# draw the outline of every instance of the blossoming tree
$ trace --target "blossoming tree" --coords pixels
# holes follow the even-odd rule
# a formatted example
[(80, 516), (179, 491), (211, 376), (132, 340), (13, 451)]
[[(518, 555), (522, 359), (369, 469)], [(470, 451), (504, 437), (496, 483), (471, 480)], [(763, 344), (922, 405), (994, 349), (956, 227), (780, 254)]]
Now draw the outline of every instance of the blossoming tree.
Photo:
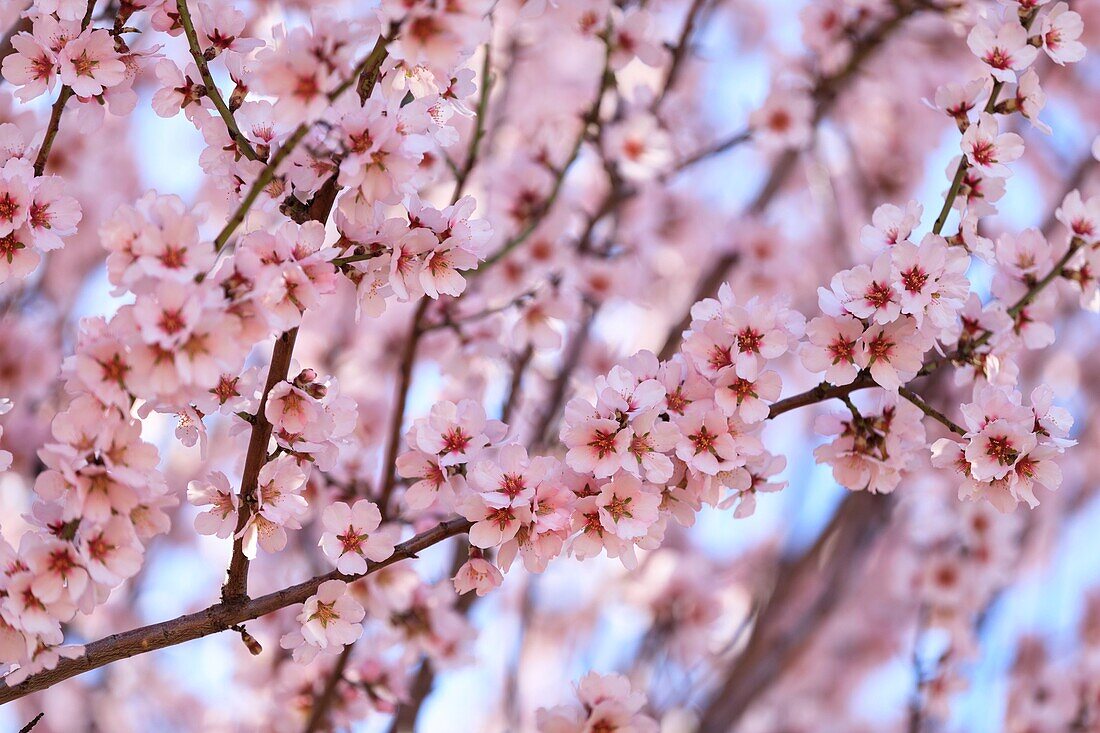
[[(0, 492), (0, 700), (5, 722), (46, 730), (387, 730), (690, 731), (955, 730), (993, 607), (1026, 569), (1048, 566), (1061, 529), (1093, 504), (1095, 311), (1100, 310), (1100, 195), (1091, 195), (1100, 95), (1084, 53), (1100, 0), (380, 0), (34, 0), (4, 1), (0, 101)], [(1100, 723), (1100, 595), (1083, 612), (1071, 655), (1053, 656), (1038, 637), (1020, 638), (1003, 725), (1017, 731), (1096, 730)], [(425, 703), (473, 666), (489, 686), (424, 723)], [(803, 507), (838, 484), (844, 494), (808, 536), (785, 542)], [(902, 665), (902, 693), (872, 715), (859, 700), (891, 687), (875, 674)], [(163, 164), (193, 168), (197, 184), (172, 191)]]

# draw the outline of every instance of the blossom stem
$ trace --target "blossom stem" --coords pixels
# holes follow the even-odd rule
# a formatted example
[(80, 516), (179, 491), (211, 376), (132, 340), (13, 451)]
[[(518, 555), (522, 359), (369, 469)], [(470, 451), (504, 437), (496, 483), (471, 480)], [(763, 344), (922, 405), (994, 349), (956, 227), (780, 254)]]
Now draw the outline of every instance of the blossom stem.
[[(214, 240), (215, 251), (219, 252), (224, 248), (230, 237), (243, 222), (245, 217), (259, 196), (260, 192), (273, 181), (279, 167), (303, 139), (312, 127), (312, 123), (301, 123), (292, 133), (262, 170), (226, 224)], [(335, 100), (362, 77), (377, 77), (377, 72), (387, 55), (387, 45), (394, 35), (392, 31), (390, 34), (379, 38), (371, 52), (356, 67), (355, 72), (329, 93), (328, 98), (330, 102)]]
[(603, 66), (594, 101), (581, 120), (581, 126), (567, 159), (556, 171), (550, 193), (525, 226), (477, 268), (468, 275), (468, 279), (479, 276), (489, 269), (526, 241), (535, 231), (552, 209), (558, 198), (569, 170), (577, 159), (588, 135), (590, 126), (596, 124), (599, 120), (603, 98), (615, 79), (611, 66), (612, 44), (605, 34), (604, 43), (606, 48)]
[[(74, 93), (70, 85), (63, 85), (60, 90), (58, 97), (51, 109), (51, 114), (45, 134), (34, 163), (34, 171), (36, 176), (43, 175), (54, 143), (60, 128), (60, 122), (65, 106)], [(86, 12), (82, 20), (81, 31), (86, 30), (91, 21), (96, 0), (89, 0)]]
[(275, 343), (265, 385), (252, 426), (241, 482), (240, 502), (231, 558), (227, 579), (222, 591), (223, 602), (239, 601), (247, 597), (247, 587), (249, 560), (244, 553), (244, 530), (255, 509), (259, 473), (266, 462), (266, 455), (273, 428), (265, 413), (268, 396), (275, 385), (287, 378), (298, 330), (295, 328), (281, 334)]
[(179, 19), (188, 42), (190, 53), (198, 69), (206, 90), (206, 95), (214, 105), (225, 124), (228, 132), (240, 152), (250, 160), (259, 160), (258, 155), (247, 139), (241, 132), (233, 114), (224, 100), (210, 71), (208, 62), (199, 45), (197, 35), (186, 0), (176, 0)]
[(954, 433), (961, 436), (966, 434), (966, 430), (954, 422), (943, 413), (933, 407), (928, 403), (919, 395), (909, 388), (902, 387), (898, 390), (900, 395), (919, 408), (928, 416), (936, 420), (945, 426), (949, 430)]
[(461, 168), (456, 173), (455, 187), (451, 199), (452, 206), (462, 197), (469, 177), (476, 165), (482, 141), (484, 137), (489, 98), (492, 86), (491, 73), (491, 43), (485, 43), (484, 52), (480, 76), (480, 94), (476, 112), (475, 127), (466, 159)]

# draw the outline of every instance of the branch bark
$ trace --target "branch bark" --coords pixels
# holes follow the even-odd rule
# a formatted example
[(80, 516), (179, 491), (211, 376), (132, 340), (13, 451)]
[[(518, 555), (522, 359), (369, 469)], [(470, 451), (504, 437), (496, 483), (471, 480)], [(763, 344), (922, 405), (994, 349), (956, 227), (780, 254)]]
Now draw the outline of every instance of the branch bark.
[(336, 579), (352, 582), (401, 560), (416, 558), (418, 553), (450, 537), (467, 532), (472, 524), (461, 516), (446, 521), (398, 545), (390, 558), (378, 563), (370, 563), (364, 575), (347, 576), (334, 571), (255, 599), (247, 599), (241, 602), (221, 602), (201, 611), (100, 639), (87, 645), (83, 654), (73, 659), (62, 659), (55, 668), (31, 676), (18, 685), (0, 687), (0, 705), (52, 686), (67, 679), (117, 661), (200, 638), (229, 629), (234, 626), (306, 600), (327, 580)]

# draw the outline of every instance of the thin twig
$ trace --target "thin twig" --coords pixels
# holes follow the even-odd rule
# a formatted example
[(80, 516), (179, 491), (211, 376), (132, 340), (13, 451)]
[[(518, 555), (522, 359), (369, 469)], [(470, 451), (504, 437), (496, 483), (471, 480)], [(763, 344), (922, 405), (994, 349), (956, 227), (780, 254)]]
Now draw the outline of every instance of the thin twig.
[[(43, 175), (54, 143), (60, 128), (61, 118), (66, 104), (74, 93), (70, 86), (64, 84), (61, 88), (57, 99), (52, 107), (50, 119), (45, 134), (34, 163), (34, 171), (36, 176)], [(96, 0), (89, 0), (86, 12), (81, 25), (82, 31), (88, 28), (91, 21)]]
[(966, 434), (966, 430), (951, 420), (947, 416), (930, 405), (919, 395), (910, 389), (902, 386), (899, 390), (900, 395), (919, 408), (928, 416), (936, 420), (945, 426), (948, 430), (961, 436)]
[(197, 66), (205, 87), (207, 97), (211, 100), (226, 126), (228, 133), (240, 152), (250, 160), (259, 160), (258, 155), (248, 140), (240, 130), (233, 114), (224, 100), (210, 71), (207, 59), (199, 45), (197, 35), (186, 0), (176, 0), (178, 16), (189, 46), (190, 53)]

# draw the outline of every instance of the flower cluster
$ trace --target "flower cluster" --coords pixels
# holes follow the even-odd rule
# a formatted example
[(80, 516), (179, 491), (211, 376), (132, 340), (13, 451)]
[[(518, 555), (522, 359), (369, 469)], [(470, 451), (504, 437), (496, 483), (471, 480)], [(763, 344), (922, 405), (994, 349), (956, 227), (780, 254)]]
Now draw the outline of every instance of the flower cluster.
[(862, 410), (852, 405), (851, 414), (834, 412), (820, 416), (815, 423), (815, 429), (820, 434), (833, 437), (832, 442), (817, 448), (814, 453), (817, 462), (830, 464), (835, 479), (839, 484), (851, 490), (864, 490), (874, 493), (888, 493), (894, 491), (901, 479), (902, 472), (913, 467), (919, 450), (927, 445), (921, 410), (893, 393), (883, 389), (872, 407)]
[(1054, 458), (1076, 442), (1066, 438), (1074, 420), (1067, 410), (1053, 405), (1053, 391), (1047, 386), (1038, 387), (1032, 392), (1029, 405), (1023, 405), (1019, 391), (988, 385), (976, 389), (974, 402), (961, 406), (968, 430), (960, 442), (950, 438), (941, 439), (932, 446), (935, 465), (954, 468), (962, 477), (959, 489), (960, 498), (984, 498), (1003, 511), (1012, 510), (1020, 500), (1033, 507), (1039, 503), (1034, 492), (1037, 484), (1051, 490), (1057, 489), (1062, 482), (1062, 473)]
[(589, 672), (576, 686), (577, 701), (579, 705), (565, 705), (537, 711), (537, 730), (541, 733), (581, 733), (585, 731), (630, 731), (634, 733), (656, 733), (659, 729), (657, 722), (642, 711), (646, 704), (645, 695), (633, 689), (628, 679), (618, 674), (601, 675)]
[(123, 57), (117, 50), (114, 40), (107, 30), (87, 27), (81, 21), (85, 8), (84, 3), (63, 2), (57, 4), (56, 13), (36, 13), (30, 32), (23, 32), (11, 38), (15, 52), (3, 60), (2, 73), (5, 79), (18, 88), (16, 95), (21, 101), (28, 101), (52, 90), (58, 81), (70, 88), (77, 97), (86, 98), (99, 97), (133, 81)]
[(834, 276), (828, 289), (819, 289), (819, 304), (824, 315), (813, 319), (807, 326), (808, 343), (801, 350), (802, 363), (809, 371), (824, 372), (828, 382), (840, 385), (851, 383), (864, 368), (879, 386), (895, 391), (915, 376), (922, 367), (922, 357), (943, 330), (952, 327), (969, 294), (969, 282), (965, 275), (970, 260), (964, 248), (950, 247), (940, 235), (927, 234), (918, 246), (907, 239), (919, 221), (920, 205), (912, 201), (904, 211), (896, 207), (880, 207), (875, 213), (876, 224), (863, 230), (863, 242), (885, 243), (888, 249), (877, 255), (872, 265), (859, 265)]
[(415, 301), (425, 295), (437, 299), (444, 295), (457, 296), (463, 292), (467, 283), (460, 272), (472, 269), (485, 255), (485, 246), (491, 235), (488, 222), (471, 218), (476, 204), (472, 197), (467, 196), (440, 211), (412, 196), (405, 204), (407, 218), (389, 216), (382, 203), (368, 204), (355, 197), (344, 197), (336, 214), (342, 252), (339, 262), (344, 263), (344, 272), (357, 286), (360, 311), (375, 318), (383, 313), (390, 297), (399, 302)]
[(73, 235), (81, 218), (81, 208), (73, 197), (65, 193), (62, 179), (53, 175), (36, 176), (30, 156), (33, 151), (26, 148), (22, 132), (12, 123), (0, 124), (0, 285), (25, 278), (38, 266), (44, 253), (61, 248), (63, 238)]

